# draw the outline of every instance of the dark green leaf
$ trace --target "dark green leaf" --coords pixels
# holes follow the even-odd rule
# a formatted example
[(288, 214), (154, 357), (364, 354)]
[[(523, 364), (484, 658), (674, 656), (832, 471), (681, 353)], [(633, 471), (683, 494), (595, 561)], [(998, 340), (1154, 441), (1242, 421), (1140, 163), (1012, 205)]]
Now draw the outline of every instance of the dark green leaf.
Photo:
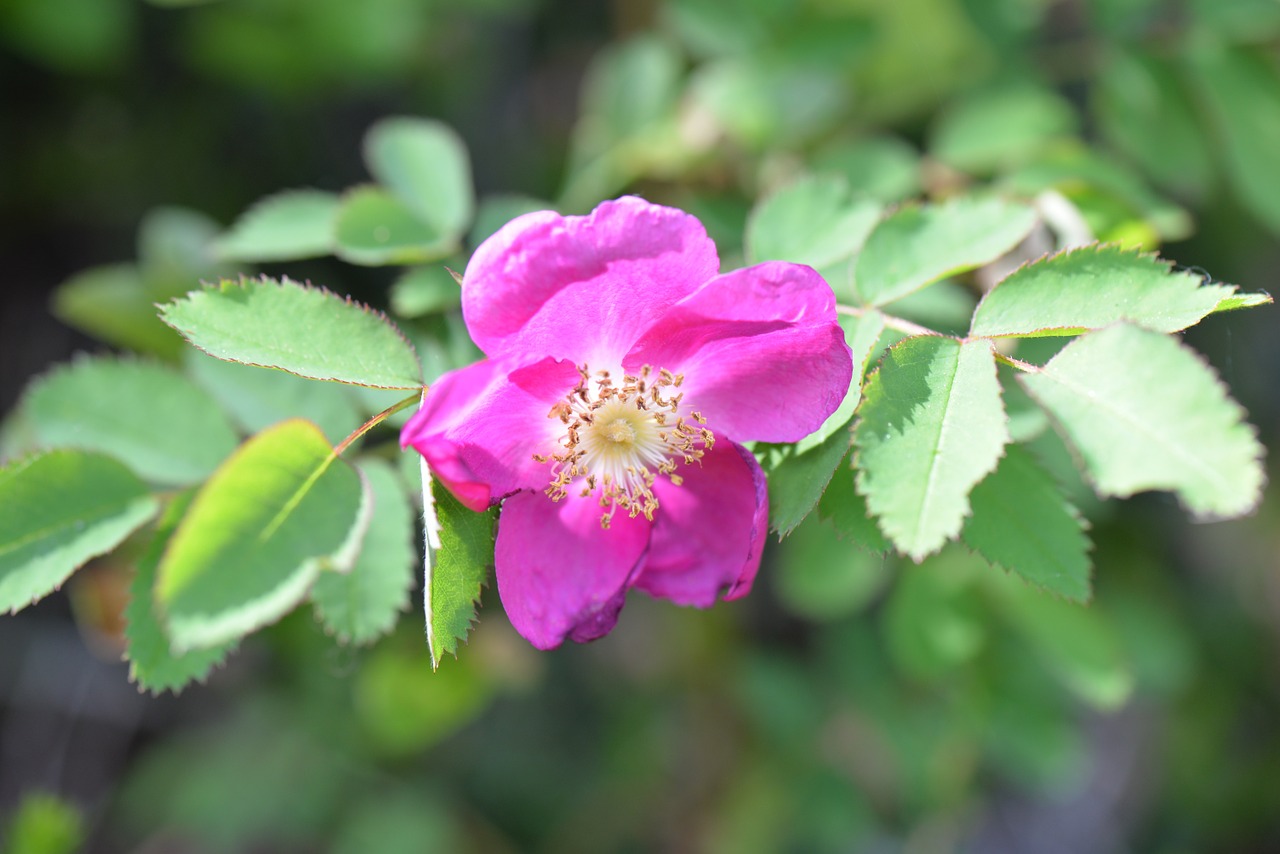
[[(437, 668), (446, 653), (457, 656), (458, 641), (465, 639), (475, 618), (475, 609), (494, 558), (495, 527), (496, 511), (476, 513), (465, 508), (443, 486), (431, 485), (425, 499), (434, 509), (438, 526), (439, 546), (437, 550), (428, 546), (425, 585), (427, 600), (427, 635), (433, 661)], [(424, 484), (434, 484), (434, 480), (424, 476)], [(434, 521), (428, 518), (427, 525), (431, 526)]]
[(784, 538), (816, 507), (833, 474), (850, 447), (852, 438), (847, 421), (843, 428), (833, 430), (824, 441), (803, 452), (794, 445), (758, 445), (755, 452), (761, 456), (768, 483), (770, 527)]

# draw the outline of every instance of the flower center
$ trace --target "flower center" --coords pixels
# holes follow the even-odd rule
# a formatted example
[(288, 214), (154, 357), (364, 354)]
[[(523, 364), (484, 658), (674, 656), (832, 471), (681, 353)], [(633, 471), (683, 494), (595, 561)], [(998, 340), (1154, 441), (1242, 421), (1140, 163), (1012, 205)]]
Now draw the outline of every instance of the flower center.
[(560, 453), (533, 456), (540, 462), (551, 462), (551, 481), (545, 492), (556, 502), (567, 495), (575, 480), (580, 481), (580, 496), (588, 497), (599, 488), (599, 502), (604, 511), (600, 522), (606, 529), (619, 507), (633, 518), (641, 514), (651, 521), (659, 503), (652, 489), (658, 476), (665, 476), (676, 486), (683, 480), (675, 473), (678, 463), (695, 464), (714, 444), (714, 437), (700, 412), (691, 411), (687, 418), (681, 414), (682, 392), (676, 392), (685, 377), (663, 369), (655, 374), (650, 366), (644, 366), (638, 375), (624, 375), (621, 385), (616, 385), (609, 371), (598, 371), (593, 377), (587, 365), (579, 366), (580, 382), (548, 413), (566, 425)]

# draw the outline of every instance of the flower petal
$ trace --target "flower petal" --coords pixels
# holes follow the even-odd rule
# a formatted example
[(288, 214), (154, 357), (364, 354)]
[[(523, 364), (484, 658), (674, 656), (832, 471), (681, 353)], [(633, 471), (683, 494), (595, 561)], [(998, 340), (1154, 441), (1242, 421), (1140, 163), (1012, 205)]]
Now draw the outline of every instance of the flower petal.
[(701, 459), (701, 467), (689, 466), (677, 470), (686, 479), (679, 487), (662, 478), (654, 486), (659, 502), (653, 525), (649, 556), (634, 583), (636, 588), (685, 606), (710, 607), (723, 590), (726, 601), (748, 594), (759, 566), (767, 532), (768, 500), (764, 473), (752, 455), (736, 443), (719, 442)]
[(523, 489), (541, 490), (551, 481), (548, 465), (534, 460), (533, 454), (548, 451), (563, 427), (558, 420), (547, 417), (550, 408), (580, 381), (579, 373), (571, 363), (545, 359), (511, 371), (501, 363), (486, 360), (444, 375), (429, 389), (423, 407), (406, 423), (401, 434), (401, 447), (412, 446), (424, 456), (433, 472), (467, 508), (480, 511), (510, 493)]
[(540, 492), (521, 492), (506, 499), (500, 513), (495, 551), (495, 565), (499, 593), (509, 620), (519, 633), (541, 650), (556, 647), (567, 637), (582, 643), (605, 635), (614, 627), (633, 573), (645, 554), (651, 525), (642, 515), (634, 519), (618, 513), (607, 530), (600, 526), (601, 509), (595, 500), (573, 496), (556, 503)]
[(677, 304), (650, 328), (623, 360), (623, 367), (633, 373), (646, 364), (686, 375), (681, 388), (688, 406), (704, 414), (712, 426), (735, 439), (774, 442), (795, 442), (817, 429), (845, 398), (852, 373), (852, 356), (836, 319), (834, 295), (825, 281), (809, 267), (781, 262), (768, 262), (716, 277)]
[(479, 247), (467, 267), (463, 287), (463, 312), (473, 340), (489, 357), (519, 353), (533, 353), (613, 368), (644, 330), (672, 306), (718, 272), (719, 262), (714, 245), (697, 219), (676, 209), (654, 205), (632, 196), (601, 204), (589, 216), (563, 217), (551, 212), (531, 213), (512, 221)]

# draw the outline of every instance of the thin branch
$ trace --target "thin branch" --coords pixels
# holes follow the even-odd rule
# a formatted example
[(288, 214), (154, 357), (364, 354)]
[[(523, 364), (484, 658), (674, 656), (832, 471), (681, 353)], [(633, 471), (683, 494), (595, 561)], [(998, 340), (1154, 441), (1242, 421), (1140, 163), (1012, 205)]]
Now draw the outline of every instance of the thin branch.
[[(880, 312), (888, 328), (892, 328), (911, 336), (924, 335), (939, 336), (941, 333), (902, 318)], [(858, 317), (864, 316), (870, 311), (878, 311), (878, 309), (836, 304), (837, 313)]]
[(354, 431), (334, 449), (334, 456), (340, 456), (346, 448), (373, 428), (389, 417), (422, 399), (422, 392), (416, 392), (408, 397), (396, 403), (374, 416)]

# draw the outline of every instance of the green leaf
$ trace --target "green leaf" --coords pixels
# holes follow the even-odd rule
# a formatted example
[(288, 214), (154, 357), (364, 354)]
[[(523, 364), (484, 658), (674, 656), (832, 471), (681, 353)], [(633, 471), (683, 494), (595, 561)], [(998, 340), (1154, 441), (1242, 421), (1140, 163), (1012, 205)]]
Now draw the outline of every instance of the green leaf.
[(851, 451), (837, 469), (821, 498), (817, 507), (820, 520), (830, 523), (840, 538), (849, 540), (863, 550), (883, 554), (889, 551), (892, 547), (868, 512), (865, 498), (856, 491), (854, 474), (849, 465), (852, 455)]
[(342, 642), (369, 643), (391, 630), (398, 614), (408, 606), (408, 594), (414, 583), (413, 567), (416, 555), (413, 541), (414, 520), (404, 487), (388, 464), (371, 457), (358, 464), (371, 489), (374, 504), (373, 515), (354, 566), (348, 573), (326, 572), (321, 574), (311, 591), (311, 600), (325, 628)]
[(438, 522), (439, 548), (428, 546), (425, 584), (427, 603), (427, 635), (433, 663), (437, 668), (446, 653), (457, 655), (458, 641), (466, 637), (475, 618), (475, 609), (494, 558), (496, 510), (476, 513), (464, 507), (445, 489), (428, 477), (424, 467), (424, 484), (429, 484), (425, 500), (433, 506)]
[(838, 408), (824, 422), (816, 432), (796, 443), (796, 452), (803, 453), (822, 444), (832, 435), (838, 432), (848, 433), (849, 423), (861, 399), (861, 390), (867, 364), (885, 327), (885, 318), (879, 311), (869, 310), (858, 316), (841, 315), (838, 319), (852, 352), (853, 370), (848, 391)]
[(527, 213), (550, 210), (554, 207), (549, 201), (518, 195), (502, 194), (484, 197), (479, 203), (475, 219), (468, 237), (468, 243), (473, 247), (477, 247), (510, 221)]
[(803, 452), (795, 445), (757, 445), (756, 452), (762, 458), (762, 466), (767, 474), (770, 526), (781, 538), (790, 533), (817, 505), (833, 474), (850, 447), (851, 437), (847, 421), (843, 428), (835, 430), (822, 442)]
[(1052, 91), (1037, 86), (1014, 84), (983, 90), (966, 97), (941, 114), (931, 134), (929, 149), (933, 155), (947, 165), (978, 174), (989, 174), (1030, 159), (1042, 150), (1074, 135), (1077, 123), (1076, 112), (1068, 101)]
[(1256, 292), (1252, 293), (1236, 293), (1223, 298), (1214, 309), (1214, 313), (1232, 311), (1247, 308), (1257, 307), (1272, 304), (1274, 301), (1270, 294), (1265, 292)]
[(289, 418), (302, 417), (316, 424), (331, 442), (338, 443), (364, 422), (350, 387), (331, 383), (316, 382), (278, 370), (269, 370), (217, 359), (188, 347), (185, 364), (193, 379), (214, 397), (243, 431), (252, 434)]
[(866, 303), (879, 306), (905, 296), (945, 277), (972, 269), (995, 260), (1012, 250), (1030, 231), (1037, 221), (1035, 211), (1027, 206), (994, 198), (959, 197), (942, 205), (906, 206), (880, 222), (867, 239), (854, 269), (856, 289)]
[(969, 512), (968, 491), (995, 468), (1008, 437), (993, 353), (987, 341), (961, 342), (935, 335), (910, 338), (890, 349), (866, 385), (854, 435), (858, 488), (887, 537), (918, 562), (958, 534)]
[(101, 358), (83, 358), (59, 368), (37, 381), (30, 390), (25, 405), (32, 426), (41, 444), (52, 447), (68, 446), (103, 452), (119, 459), (148, 481), (170, 485), (188, 485), (204, 480), (237, 445), (235, 433), (217, 405), (208, 395), (172, 369), (147, 362)]
[(56, 590), (83, 563), (114, 548), (158, 511), (158, 505), (145, 486), (127, 468), (109, 457), (81, 451), (55, 450), (25, 458), (0, 469), (0, 569), (0, 611), (13, 613)]
[(213, 250), (213, 242), (220, 229), (220, 225), (201, 212), (177, 207), (159, 207), (148, 211), (139, 224), (137, 249), (138, 268), (153, 303), (168, 299), (187, 291), (195, 280), (220, 273)]
[(1280, 74), (1271, 58), (1240, 48), (1205, 45), (1187, 54), (1204, 100), (1217, 126), (1220, 153), (1225, 159), (1227, 177), (1239, 199), (1272, 231), (1280, 234), (1280, 164), (1274, 154), (1280, 149)]
[(1127, 325), (1117, 325), (1079, 338), (1067, 346), (1038, 372), (1021, 377), (1028, 390), (1048, 411), (1080, 455), (1100, 496), (1126, 496), (1148, 489), (1174, 490), (1195, 516), (1202, 518), (1233, 517), (1249, 512), (1259, 501), (1265, 474), (1260, 461), (1263, 451), (1239, 406), (1229, 396), (1211, 368), (1173, 338)]
[(402, 317), (411, 318), (456, 309), (461, 305), (461, 287), (445, 265), (429, 265), (410, 269), (393, 284), (390, 295), (391, 307), (395, 314)]
[(805, 177), (764, 198), (752, 211), (746, 227), (745, 248), (748, 261), (782, 260), (809, 265), (821, 271), (850, 258), (859, 251), (881, 213), (881, 205), (874, 200), (853, 198), (849, 186), (841, 177), (831, 175)]
[(344, 554), (363, 533), (364, 489), (356, 471), (335, 456), (333, 449), (313, 424), (291, 419), (250, 438), (201, 489), (166, 550), (159, 567), (156, 594), (175, 651), (212, 647), (236, 639), (278, 619), (304, 599), (323, 562)]
[(833, 620), (859, 612), (873, 600), (889, 579), (889, 565), (884, 557), (845, 546), (829, 527), (817, 524), (817, 519), (810, 519), (797, 527), (781, 546), (773, 578), (781, 604), (794, 613), (813, 620)]
[(873, 136), (838, 141), (824, 149), (814, 157), (811, 166), (815, 171), (837, 173), (845, 178), (849, 186), (862, 195), (887, 203), (899, 202), (918, 194), (921, 186), (920, 156), (912, 145), (896, 137), (888, 136)]
[(992, 563), (1016, 573), (1028, 582), (1073, 601), (1084, 602), (1090, 598), (1090, 543), (1084, 532), (1085, 525), (1077, 511), (1066, 499), (1049, 474), (1036, 464), (1030, 454), (1016, 445), (1009, 445), (997, 469), (974, 488), (970, 496), (973, 513), (962, 531), (963, 541)]
[(325, 290), (303, 285), (286, 278), (280, 281), (264, 277), (258, 279), (226, 280), (193, 292), (163, 307), (160, 315), (194, 346), (220, 359), (279, 369), (304, 377), (381, 388), (412, 389), (422, 387), (421, 368), (411, 345), (384, 315)]
[(1081, 699), (1102, 710), (1119, 708), (1130, 697), (1133, 687), (1133, 676), (1118, 640), (1104, 614), (1096, 606), (1086, 607), (1049, 596), (1007, 574), (989, 572), (982, 575), (984, 585), (996, 594), (994, 598), (1006, 618), (1064, 685)]
[(183, 348), (181, 337), (158, 320), (153, 298), (146, 293), (136, 267), (126, 264), (90, 268), (81, 272), (59, 285), (54, 295), (52, 309), (58, 319), (111, 345), (170, 358), (176, 357)]
[(418, 218), (417, 214), (402, 201), (384, 189), (374, 186), (361, 186), (348, 191), (342, 199), (335, 224), (335, 255), (351, 263), (370, 266), (422, 263), (446, 257), (458, 250), (460, 234), (441, 231), (431, 224)]
[(1173, 63), (1153, 53), (1109, 51), (1111, 57), (1098, 79), (1094, 97), (1094, 112), (1102, 134), (1130, 158), (1138, 163), (1160, 185), (1184, 191), (1202, 191), (1212, 180), (1212, 158), (1204, 133), (1204, 122), (1198, 115)]
[(1172, 271), (1170, 263), (1153, 256), (1109, 246), (1095, 246), (1056, 254), (1019, 268), (990, 291), (975, 310), (970, 335), (989, 337), (1074, 335), (1125, 320), (1161, 332), (1178, 332), (1200, 321), (1234, 293), (1234, 286), (1204, 285), (1201, 275)]
[(932, 680), (949, 675), (959, 666), (972, 659), (986, 643), (988, 621), (973, 581), (983, 568), (973, 557), (958, 550), (949, 550), (919, 566), (903, 566), (897, 576), (897, 583), (885, 606), (883, 626), (890, 654), (901, 670), (917, 679)]
[(432, 231), (455, 241), (461, 236), (473, 217), (475, 204), (468, 153), (462, 140), (449, 126), (437, 121), (406, 117), (392, 117), (381, 120), (370, 128), (364, 140), (364, 155), (370, 173), (418, 219), (430, 226)]
[(73, 854), (84, 849), (87, 838), (85, 818), (74, 805), (53, 795), (40, 792), (33, 786), (25, 786), (20, 805), (7, 818), (5, 854)]
[(239, 217), (229, 230), (216, 241), (215, 250), (221, 258), (233, 261), (254, 262), (287, 261), (326, 255), (333, 251), (335, 225), (340, 201), (336, 194), (310, 189), (284, 191), (260, 200)]
[(162, 516), (153, 539), (146, 552), (139, 561), (130, 588), (130, 601), (124, 612), (126, 648), (125, 655), (130, 664), (130, 679), (143, 689), (157, 694), (165, 690), (177, 692), (193, 681), (204, 681), (210, 671), (223, 662), (235, 643), (222, 644), (209, 649), (201, 649), (174, 654), (159, 619), (154, 601), (157, 572), (163, 552), (190, 505), (195, 492), (186, 492), (175, 497)]

